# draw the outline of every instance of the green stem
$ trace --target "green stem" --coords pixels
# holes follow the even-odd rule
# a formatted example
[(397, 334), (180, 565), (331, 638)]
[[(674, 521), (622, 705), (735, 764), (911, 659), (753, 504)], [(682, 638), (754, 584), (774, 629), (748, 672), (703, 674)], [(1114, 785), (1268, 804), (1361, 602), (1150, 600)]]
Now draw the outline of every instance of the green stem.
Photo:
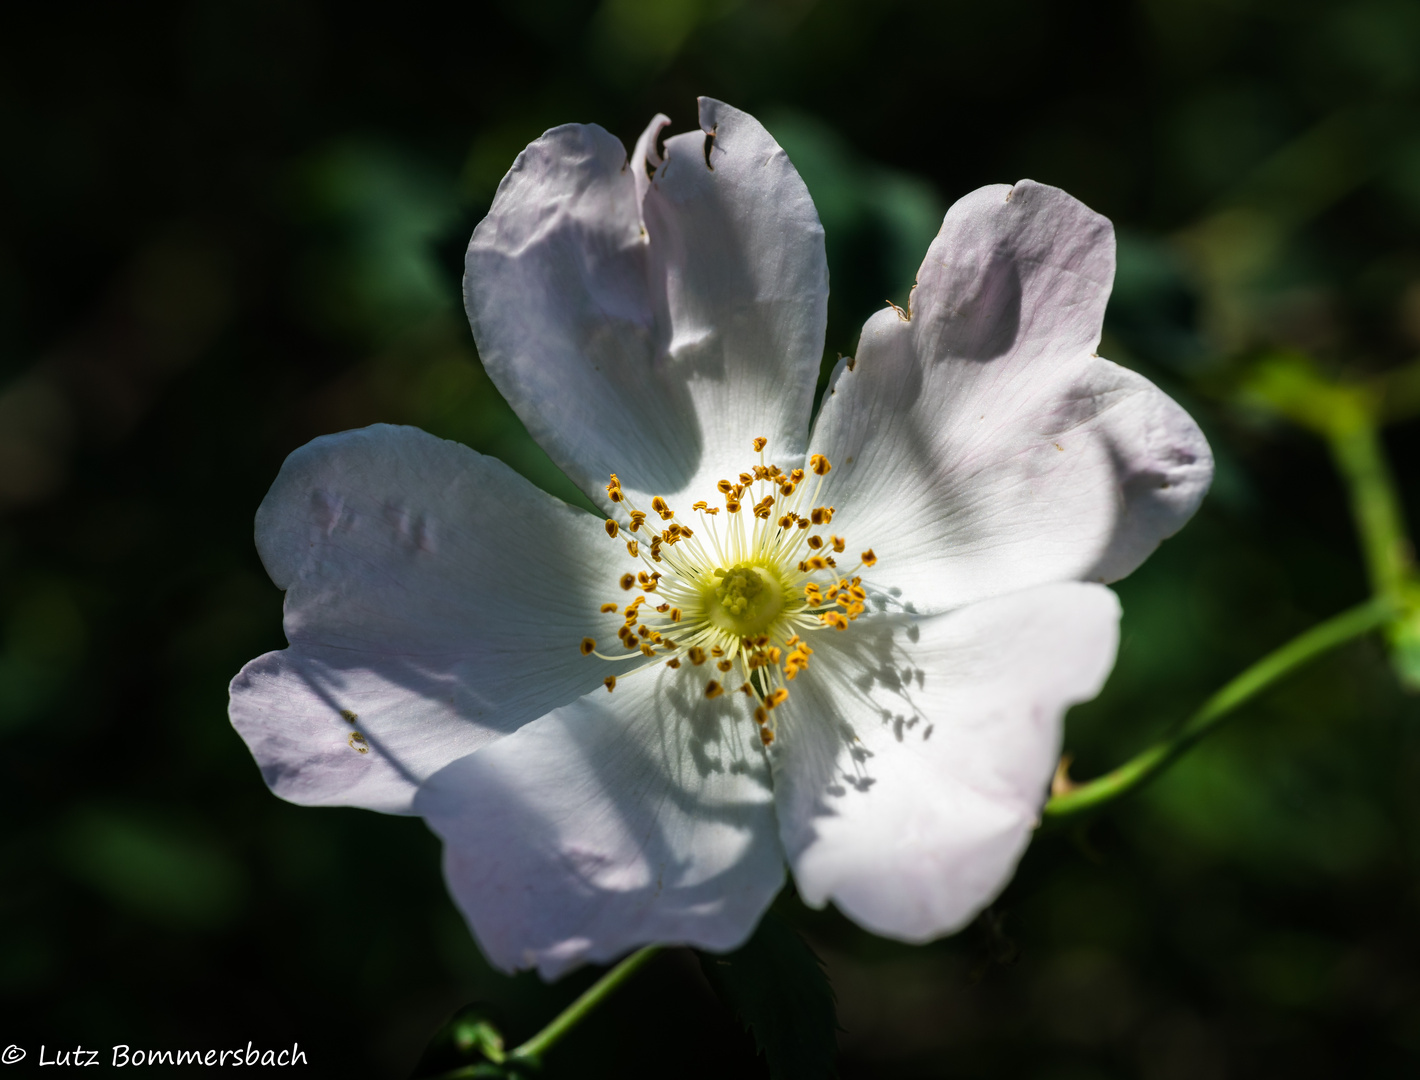
[(1043, 811), (1046, 820), (1060, 820), (1097, 808), (1132, 791), (1155, 776), (1237, 708), (1291, 672), (1315, 658), (1388, 622), (1396, 613), (1395, 602), (1385, 595), (1350, 609), (1310, 629), (1246, 669), (1206, 701), (1175, 735), (1157, 744), (1103, 776), (1050, 798)]
[(547, 1051), (608, 996), (658, 953), (662, 947), (653, 945), (643, 948), (632, 954), (610, 970), (537, 1034), (508, 1053), (506, 1060), (510, 1062), (524, 1061), (536, 1064)]
[(1334, 424), (1326, 435), (1336, 464), (1346, 482), (1372, 588), (1374, 594), (1398, 600), (1411, 571), (1411, 550), (1393, 477), (1385, 459), (1378, 428), (1372, 417), (1358, 415), (1349, 422)]

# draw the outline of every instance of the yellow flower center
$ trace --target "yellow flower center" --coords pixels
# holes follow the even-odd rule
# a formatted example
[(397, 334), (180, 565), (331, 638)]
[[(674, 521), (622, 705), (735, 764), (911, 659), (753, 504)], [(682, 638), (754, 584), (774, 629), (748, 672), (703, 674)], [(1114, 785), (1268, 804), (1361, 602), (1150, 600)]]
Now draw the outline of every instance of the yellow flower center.
[[(801, 468), (786, 473), (763, 459), (766, 439), (753, 442), (761, 461), (750, 470), (717, 484), (724, 508), (701, 501), (692, 506), (700, 521), (694, 529), (683, 524), (663, 497), (652, 498), (650, 514), (631, 505), (614, 473), (607, 487), (609, 497), (627, 516), (608, 518), (605, 531), (643, 568), (620, 576), (621, 590), (641, 593), (625, 605), (604, 602), (600, 611), (623, 618), (616, 633), (626, 652), (620, 655), (603, 654), (592, 637), (581, 641), (581, 653), (610, 661), (643, 660), (633, 672), (662, 662), (672, 669), (713, 666), (716, 674), (705, 682), (704, 695), (712, 699), (736, 689), (753, 699), (753, 715), (766, 746), (774, 740), (773, 711), (790, 696), (786, 685), (807, 669), (813, 650), (803, 636), (829, 628), (843, 631), (866, 610), (867, 593), (856, 571), (877, 561), (871, 549), (863, 552), (859, 564), (845, 573), (835, 559), (847, 549), (843, 537), (818, 531), (830, 525), (836, 508), (816, 504), (831, 464), (821, 454), (810, 458), (810, 479)], [(615, 689), (616, 675), (604, 679), (608, 691)], [(659, 530), (650, 523), (652, 513), (666, 526)]]
[(727, 569), (715, 569), (714, 576), (718, 582), (704, 598), (708, 619), (716, 627), (738, 637), (755, 637), (768, 630), (784, 607), (784, 586), (773, 569), (748, 563), (742, 563)]

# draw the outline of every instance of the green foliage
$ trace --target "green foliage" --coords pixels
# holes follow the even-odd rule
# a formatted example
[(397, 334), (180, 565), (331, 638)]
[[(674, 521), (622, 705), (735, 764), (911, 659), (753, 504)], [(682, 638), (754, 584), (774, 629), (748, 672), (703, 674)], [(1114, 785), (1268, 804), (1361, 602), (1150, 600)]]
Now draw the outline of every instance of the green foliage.
[(837, 1075), (835, 1066), (837, 1025), (834, 994), (819, 958), (802, 938), (783, 918), (769, 911), (744, 947), (724, 955), (699, 953), (701, 968), (722, 1001), (753, 1035), (758, 1049), (767, 1061), (772, 1080), (824, 1080)]

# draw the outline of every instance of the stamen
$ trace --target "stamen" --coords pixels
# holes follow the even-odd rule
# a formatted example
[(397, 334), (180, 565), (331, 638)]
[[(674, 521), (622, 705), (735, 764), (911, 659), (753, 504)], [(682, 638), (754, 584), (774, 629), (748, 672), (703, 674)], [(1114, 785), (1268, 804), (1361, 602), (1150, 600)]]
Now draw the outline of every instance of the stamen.
[[(631, 674), (662, 663), (671, 671), (713, 663), (721, 678), (739, 669), (746, 677), (737, 687), (747, 698), (765, 747), (775, 740), (774, 714), (791, 696), (784, 685), (807, 671), (814, 651), (802, 636), (830, 629), (842, 631), (867, 611), (868, 594), (860, 578), (836, 570), (834, 555), (847, 551), (846, 538), (809, 530), (832, 523), (835, 507), (818, 501), (832, 465), (824, 455), (812, 455), (807, 465), (818, 481), (804, 489), (805, 468), (786, 471), (763, 457), (769, 441), (761, 436), (752, 441), (760, 460), (735, 478), (716, 482), (727, 518), (705, 500), (692, 502), (703, 538), (680, 520), (665, 497), (652, 497), (649, 511), (659, 516), (665, 527), (646, 530), (645, 542), (624, 536), (627, 554), (645, 568), (619, 576), (623, 591), (640, 590), (622, 610), (624, 618), (615, 633), (626, 655), (599, 653), (594, 637), (581, 640), (581, 652), (603, 661), (632, 660)], [(614, 473), (606, 488), (612, 504), (624, 504), (625, 520), (613, 516), (604, 522), (609, 538), (640, 533), (648, 512), (633, 506)], [(710, 678), (703, 687), (706, 699), (716, 699), (727, 691), (720, 681)], [(877, 558), (871, 549), (863, 552), (861, 565), (872, 567)], [(600, 613), (615, 617), (619, 605), (604, 602)], [(615, 688), (616, 676), (603, 680), (609, 692)], [(676, 640), (665, 635), (675, 628)]]

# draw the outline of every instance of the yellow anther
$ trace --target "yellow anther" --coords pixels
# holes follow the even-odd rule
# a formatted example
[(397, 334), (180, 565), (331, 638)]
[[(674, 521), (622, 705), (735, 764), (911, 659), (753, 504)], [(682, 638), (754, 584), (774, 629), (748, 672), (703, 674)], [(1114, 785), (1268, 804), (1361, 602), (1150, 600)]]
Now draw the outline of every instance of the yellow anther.
[(753, 477), (751, 473), (742, 472), (738, 478), (742, 486), (749, 486), (753, 481)]
[(833, 549), (836, 553), (842, 553), (845, 549), (845, 540), (841, 537), (835, 536), (831, 536), (831, 540)]
[(660, 613), (666, 613), (669, 609), (670, 605), (667, 603), (663, 603), (657, 606), (656, 606), (655, 610)]
[(779, 519), (778, 524), (779, 528), (786, 531), (794, 525), (794, 517), (790, 514), (786, 514)]
[(739, 691), (748, 696), (753, 696), (753, 690), (750, 683), (745, 682), (740, 686)]
[(653, 648), (648, 644), (642, 644), (640, 647), (641, 652), (648, 657), (654, 657), (655, 653)]
[(615, 612), (618, 608), (617, 604), (608, 602), (601, 605), (600, 610), (603, 613), (610, 613)]
[(736, 513), (742, 508), (739, 499), (731, 498), (726, 500), (725, 510), (729, 513)]
[(755, 480), (760, 481), (767, 480), (770, 476), (769, 469), (762, 465), (755, 465), (752, 470)]
[(680, 659), (672, 659), (668, 661), (666, 666), (672, 669), (678, 669), (681, 665)]
[(589, 655), (596, 649), (596, 640), (590, 637), (586, 637), (582, 639), (580, 647), (582, 655)]
[(681, 609), (677, 608), (671, 608), (669, 612), (669, 616), (672, 622), (680, 622), (683, 616)]
[(773, 732), (768, 726), (763, 726), (758, 729), (762, 744), (766, 747), (773, 743), (775, 737)]
[(620, 584), (623, 590), (630, 590), (636, 583), (636, 577), (630, 573), (626, 573), (620, 580)]
[(732, 489), (732, 485), (730, 481), (722, 478), (717, 484), (717, 489), (723, 494), (729, 494)]
[(796, 487), (791, 483), (786, 483), (780, 484), (780, 494), (785, 497), (792, 495)]
[(707, 684), (705, 690), (705, 695), (707, 699), (713, 699), (719, 697), (723, 692), (723, 688), (716, 680), (710, 680)]
[(729, 660), (721, 660), (716, 666), (721, 672), (727, 672), (731, 670), (733, 666), (732, 662)]
[(665, 500), (661, 496), (657, 496), (652, 499), (652, 507), (660, 516), (664, 520), (668, 520), (674, 516), (674, 511), (670, 509)]
[(800, 468), (796, 468), (789, 473), (790, 481), (796, 484), (803, 480), (804, 475), (804, 470)]
[(646, 515), (644, 511), (632, 511), (630, 514), (630, 522), (629, 529), (632, 533), (638, 531), (645, 519)]
[(753, 714), (755, 722), (762, 726), (768, 721), (768, 713), (765, 707), (761, 705), (756, 707)]
[(711, 655), (715, 657), (720, 657), (724, 656), (724, 651), (722, 647), (718, 646), (713, 646), (711, 650)]
[(619, 531), (618, 523), (613, 519), (606, 519), (605, 526), (608, 535), (612, 538), (616, 538)]
[(627, 549), (630, 556), (634, 558), (639, 557), (639, 546), (638, 541), (632, 540), (627, 542)]
[(604, 684), (609, 692), (613, 691), (616, 685), (616, 676), (607, 676), (603, 681)]
[(698, 666), (702, 665), (706, 660), (706, 653), (701, 647), (696, 646), (689, 649), (688, 653), (688, 657), (693, 665)]
[(753, 441), (753, 448), (755, 452), (759, 452), (763, 450), (767, 444), (767, 438), (763, 437), (756, 437)]
[(842, 631), (847, 629), (848, 624), (848, 620), (841, 612), (827, 612), (819, 615), (819, 619), (826, 626), (830, 626), (837, 630)]
[(712, 516), (719, 514), (719, 507), (710, 507), (704, 512)]
[(824, 542), (821, 536), (816, 534), (808, 537), (806, 542), (811, 549), (818, 550), (823, 546)]
[(705, 511), (708, 507), (708, 502), (702, 500), (702, 501), (693, 502), (692, 509), (696, 511)]
[(870, 567), (876, 564), (877, 557), (871, 548), (861, 553), (861, 560), (863, 564)]
[(781, 687), (776, 689), (764, 699), (766, 708), (771, 710), (781, 704), (789, 698), (789, 692), (786, 688)]
[(643, 639), (648, 638), (651, 632), (648, 626), (644, 625), (639, 626), (637, 630), (638, 635)]
[(817, 454), (810, 457), (810, 466), (812, 470), (816, 475), (823, 476), (829, 472), (832, 467), (828, 459), (824, 455)]
[(811, 557), (807, 560), (807, 564), (810, 570), (822, 570), (828, 567), (828, 562), (824, 557), (815, 555)]

